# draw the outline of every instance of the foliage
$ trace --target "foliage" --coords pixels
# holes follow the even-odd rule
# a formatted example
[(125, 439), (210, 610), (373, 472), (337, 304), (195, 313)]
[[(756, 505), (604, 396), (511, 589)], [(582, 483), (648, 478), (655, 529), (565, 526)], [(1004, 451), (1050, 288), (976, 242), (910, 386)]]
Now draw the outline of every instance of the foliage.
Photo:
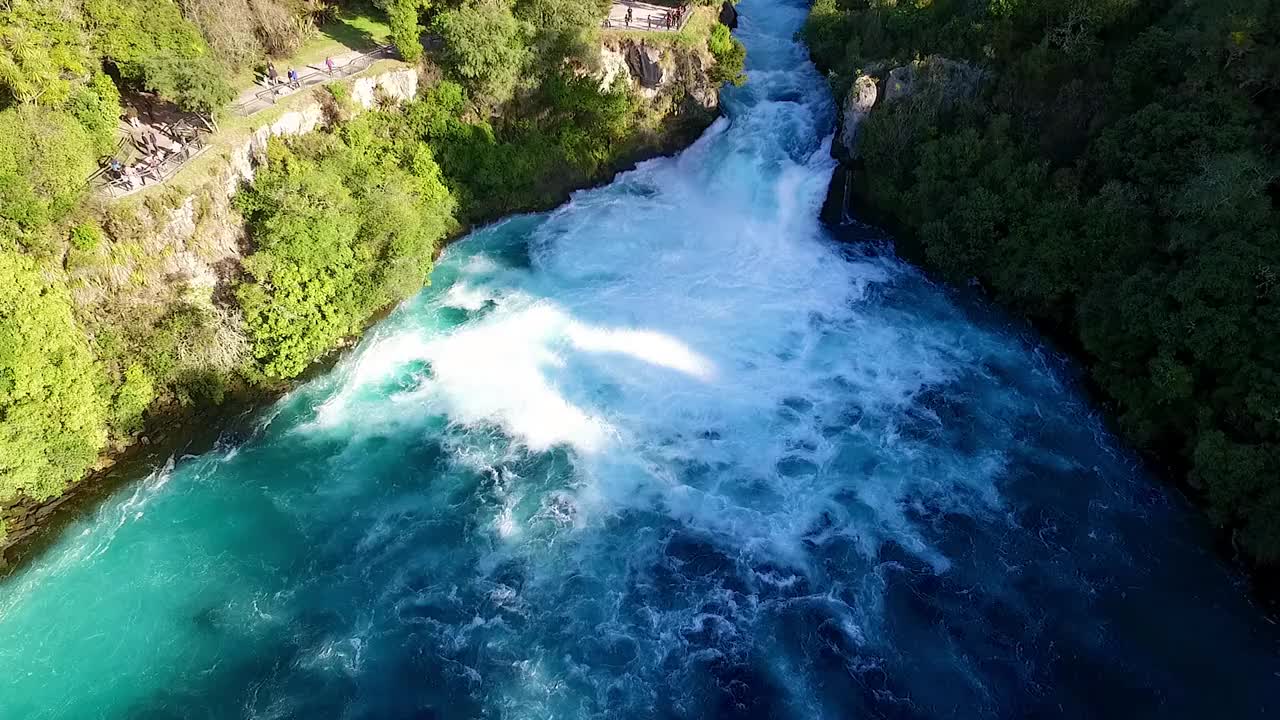
[(78, 79), (90, 73), (96, 59), (89, 46), (81, 25), (77, 7), (32, 0), (12, 0), (0, 8), (0, 107), (16, 102), (56, 106), (66, 101)]
[(135, 363), (128, 366), (124, 373), (123, 381), (117, 390), (111, 408), (110, 424), (113, 431), (123, 437), (136, 432), (142, 428), (143, 414), (153, 401), (155, 394), (153, 379), (140, 364)]
[(357, 328), (377, 309), (408, 296), (426, 282), (436, 244), (454, 225), (455, 204), (429, 148), (408, 135), (388, 115), (372, 112), (346, 125), (340, 134), (315, 134), (287, 146), (274, 141), (269, 149), (271, 164), (258, 174), (253, 185), (236, 198), (248, 221), (256, 248), (244, 264), (252, 279), (236, 291), (254, 344), (254, 352), (269, 377), (291, 378)]
[(994, 80), (972, 102), (939, 102), (947, 93), (925, 90), (872, 113), (863, 127), (856, 190), (868, 211), (898, 227), (906, 248), (918, 246), (929, 265), (956, 281), (975, 277), (1000, 300), (1041, 322), (1084, 355), (1098, 389), (1115, 405), (1120, 427), (1139, 446), (1186, 470), (1217, 523), (1236, 530), (1243, 549), (1262, 561), (1280, 562), (1280, 289), (1280, 216), (1277, 212), (1275, 147), (1280, 140), (1279, 5), (1263, 0), (1199, 3), (1056, 0), (984, 3), (847, 3), (818, 0), (804, 32), (816, 60), (842, 87), (858, 69), (939, 53), (985, 65)]
[(223, 66), (233, 69), (246, 67), (266, 55), (284, 57), (297, 52), (313, 29), (312, 20), (313, 8), (322, 7), (319, 3), (300, 3), (289, 0), (180, 0), (181, 14), (197, 27), (210, 46), (211, 53)]
[(29, 249), (44, 251), (49, 249), (45, 234), (50, 225), (60, 221), (82, 197), (84, 181), (94, 170), (94, 142), (90, 133), (71, 116), (65, 113), (36, 106), (24, 106), (0, 111), (0, 239), (15, 239)]
[(714, 26), (708, 40), (708, 47), (716, 61), (711, 70), (711, 79), (718, 84), (729, 82), (739, 87), (747, 79), (743, 71), (746, 53), (745, 46), (738, 40), (732, 36), (727, 26), (717, 22)]
[(433, 24), (443, 40), (442, 58), (445, 66), (475, 95), (499, 104), (511, 98), (529, 57), (527, 42), (533, 32), (529, 24), (516, 18), (509, 5), (501, 0), (468, 0), (461, 7), (440, 13)]
[(146, 87), (171, 100), (185, 110), (206, 115), (210, 115), (235, 97), (234, 91), (224, 77), (224, 72), (211, 58), (205, 57), (186, 59), (167, 56), (158, 56), (145, 60), (142, 64)]
[(102, 238), (101, 231), (96, 224), (89, 222), (84, 222), (72, 227), (69, 239), (72, 247), (79, 251), (86, 252), (96, 249), (101, 243)]
[(70, 301), (62, 286), (48, 283), (32, 260), (8, 249), (0, 249), (0, 498), (9, 499), (21, 493), (40, 499), (60, 493), (68, 483), (76, 482), (93, 461), (105, 441), (106, 408), (96, 385), (101, 372), (72, 316)]
[(531, 101), (538, 107), (537, 119), (495, 128), (489, 122), (468, 122), (461, 119), (467, 101), (462, 87), (446, 81), (432, 89), (424, 99), (405, 108), (405, 118), (413, 133), (433, 147), (448, 181), (469, 219), (484, 219), (532, 207), (544, 207), (560, 200), (569, 189), (597, 176), (627, 152), (640, 109), (626, 90), (601, 91), (595, 80), (566, 71), (548, 78)]
[(392, 40), (402, 58), (408, 62), (416, 62), (422, 55), (421, 33), (422, 29), (419, 20), (419, 11), (429, 9), (429, 0), (385, 0), (384, 5), (390, 25)]
[(515, 4), (514, 12), (517, 18), (528, 23), (534, 31), (532, 50), (537, 59), (532, 62), (542, 65), (556, 65), (567, 59), (589, 66), (597, 61), (595, 39), (602, 21), (607, 14), (611, 3), (606, 0), (589, 1), (579, 0), (522, 0)]

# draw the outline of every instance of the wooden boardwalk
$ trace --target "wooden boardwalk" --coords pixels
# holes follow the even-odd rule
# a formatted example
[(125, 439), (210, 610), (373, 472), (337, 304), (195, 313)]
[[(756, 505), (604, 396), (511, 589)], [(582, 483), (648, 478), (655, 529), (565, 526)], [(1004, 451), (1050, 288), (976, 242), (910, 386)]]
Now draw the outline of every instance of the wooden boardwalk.
[[(671, 6), (660, 5), (636, 0), (627, 2), (613, 2), (608, 15), (601, 25), (605, 28), (619, 30), (664, 32), (677, 32), (686, 25), (694, 9), (686, 5), (679, 9)], [(626, 21), (628, 9), (632, 14), (630, 24)], [(666, 26), (668, 15), (672, 18), (671, 27)], [(675, 22), (678, 16), (679, 22)]]

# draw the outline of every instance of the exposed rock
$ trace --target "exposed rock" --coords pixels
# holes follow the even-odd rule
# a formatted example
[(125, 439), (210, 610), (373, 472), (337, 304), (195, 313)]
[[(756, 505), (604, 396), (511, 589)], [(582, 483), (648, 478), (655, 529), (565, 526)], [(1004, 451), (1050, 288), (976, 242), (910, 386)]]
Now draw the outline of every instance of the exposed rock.
[(911, 101), (911, 111), (930, 113), (976, 95), (987, 78), (987, 73), (978, 67), (939, 56), (932, 56), (889, 70), (885, 63), (874, 63), (863, 68), (843, 100), (837, 119), (837, 132), (830, 151), (841, 164), (832, 177), (821, 215), (824, 221), (833, 225), (843, 224), (847, 219), (852, 169), (860, 154), (859, 147), (865, 121), (875, 109), (897, 102)]
[(719, 14), (719, 22), (725, 25), (731, 29), (736, 29), (738, 26), (738, 13), (732, 0), (725, 0), (721, 7)]
[(849, 157), (855, 157), (862, 123), (869, 114), (876, 103), (879, 95), (875, 79), (867, 75), (860, 75), (854, 82), (843, 104), (838, 144)]
[(632, 75), (643, 88), (656, 89), (663, 84), (664, 74), (661, 63), (662, 53), (658, 48), (651, 46), (646, 46), (642, 40), (640, 43), (628, 43), (625, 47), (626, 62)]
[(696, 104), (698, 108), (708, 111), (713, 111), (717, 109), (719, 104), (719, 88), (711, 79), (707, 69), (703, 67), (702, 57), (694, 53), (684, 56), (680, 68), (686, 90), (688, 100)]
[(361, 108), (370, 109), (377, 106), (380, 96), (398, 104), (413, 99), (417, 93), (419, 77), (417, 71), (410, 68), (380, 74), (376, 76), (357, 79), (353, 84), (351, 94), (352, 101)]
[(600, 90), (605, 91), (611, 88), (619, 77), (626, 77), (629, 72), (628, 65), (623, 53), (603, 44), (600, 51), (600, 67), (598, 75), (600, 82)]
[[(837, 142), (833, 143), (833, 155), (843, 162), (857, 158), (862, 124), (874, 108), (912, 98), (945, 106), (976, 95), (987, 74), (980, 68), (938, 56), (931, 56), (884, 72), (884, 65), (869, 66), (855, 80), (843, 102), (838, 122)], [(882, 85), (877, 84), (876, 75), (882, 75), (884, 79)]]

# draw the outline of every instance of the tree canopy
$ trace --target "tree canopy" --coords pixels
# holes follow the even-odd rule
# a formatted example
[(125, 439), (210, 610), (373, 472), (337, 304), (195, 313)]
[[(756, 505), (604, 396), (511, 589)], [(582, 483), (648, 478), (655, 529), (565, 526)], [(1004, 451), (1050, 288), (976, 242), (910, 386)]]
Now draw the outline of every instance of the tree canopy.
[(1002, 0), (979, 4), (817, 0), (804, 33), (815, 59), (841, 90), (862, 70), (882, 78), (889, 67), (934, 54), (971, 62), (989, 74), (983, 90), (972, 101), (950, 97), (946, 88), (926, 82), (909, 98), (873, 111), (863, 127), (855, 185), (865, 212), (899, 231), (904, 249), (955, 281), (977, 278), (1002, 303), (1035, 319), (1084, 356), (1095, 384), (1115, 408), (1119, 427), (1133, 442), (1182, 471), (1202, 491), (1214, 520), (1236, 531), (1245, 551), (1266, 562), (1280, 561), (1280, 289), (1280, 222), (1275, 149), (1280, 138), (1280, 5), (1266, 0), (1232, 0), (1218, 3), (1134, 2), (1126, 0)]
[(46, 282), (34, 261), (12, 250), (0, 248), (0, 499), (22, 493), (39, 499), (54, 496), (81, 477), (105, 442), (106, 407), (95, 381), (102, 375), (74, 318), (69, 297), (58, 284)]

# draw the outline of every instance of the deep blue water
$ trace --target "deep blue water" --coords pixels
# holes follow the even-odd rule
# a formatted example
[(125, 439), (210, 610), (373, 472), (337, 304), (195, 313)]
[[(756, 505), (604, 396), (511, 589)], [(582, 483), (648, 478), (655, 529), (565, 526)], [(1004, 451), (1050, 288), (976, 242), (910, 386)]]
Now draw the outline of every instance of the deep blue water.
[(446, 252), (431, 287), (380, 324), (349, 357), (263, 414), (252, 431), (197, 457), (183, 457), (118, 492), (95, 513), (71, 526), (48, 553), (0, 586), (0, 718), (810, 718), (1257, 717), (1278, 707), (1277, 629), (1247, 602), (1242, 584), (1211, 555), (1203, 523), (1107, 434), (1060, 362), (1017, 326), (936, 286), (874, 244), (838, 245), (815, 219), (830, 173), (831, 97), (792, 35), (807, 12), (802, 4), (743, 0), (741, 36), (748, 46), (749, 84), (725, 94), (727, 116), (682, 155), (650, 162), (548, 214), (517, 217), (478, 232)]

